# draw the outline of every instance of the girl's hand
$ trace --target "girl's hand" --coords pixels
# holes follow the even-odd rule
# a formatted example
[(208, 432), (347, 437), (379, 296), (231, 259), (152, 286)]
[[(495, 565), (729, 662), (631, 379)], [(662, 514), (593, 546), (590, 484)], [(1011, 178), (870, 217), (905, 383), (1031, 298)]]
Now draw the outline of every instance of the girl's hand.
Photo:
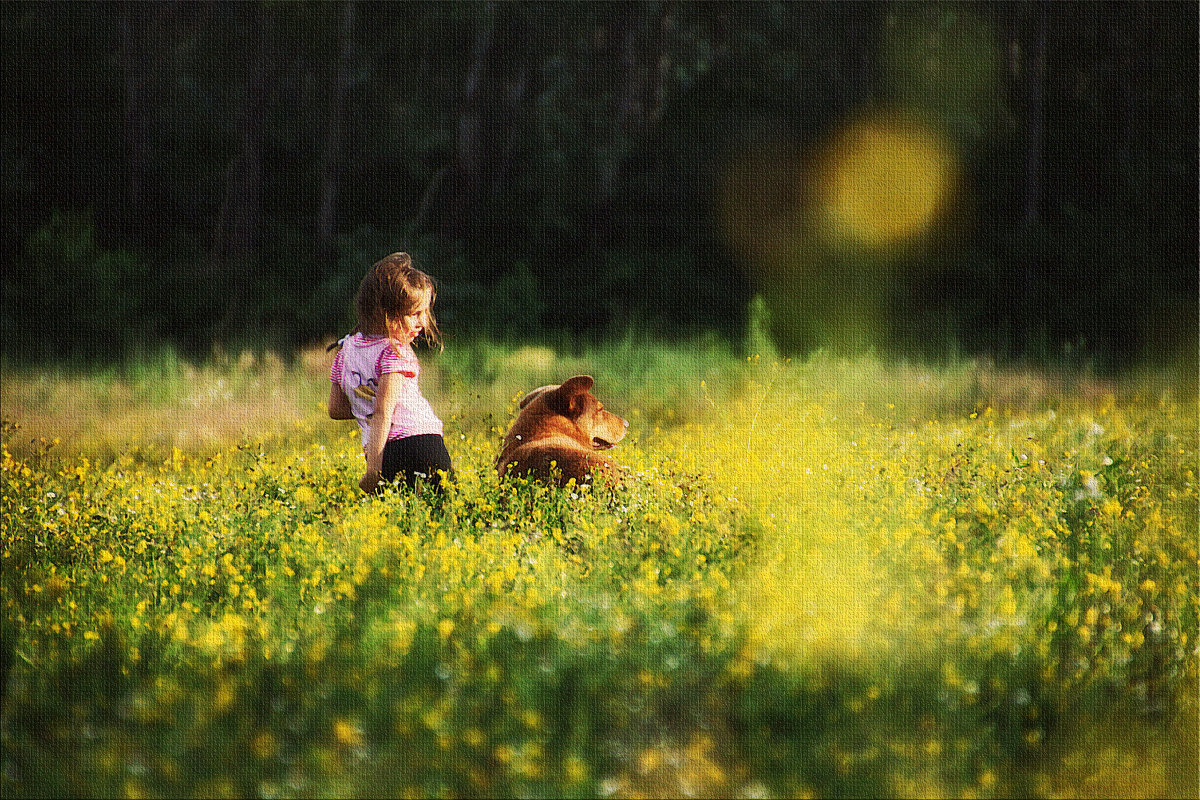
[(380, 471), (375, 469), (368, 469), (360, 480), (359, 485), (362, 490), (367, 493), (374, 493), (380, 483), (381, 477)]

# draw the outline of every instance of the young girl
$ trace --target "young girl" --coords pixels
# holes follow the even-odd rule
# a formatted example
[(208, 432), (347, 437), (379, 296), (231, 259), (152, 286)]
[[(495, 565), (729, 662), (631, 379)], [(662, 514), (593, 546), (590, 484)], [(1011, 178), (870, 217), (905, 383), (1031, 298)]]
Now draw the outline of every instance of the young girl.
[(329, 413), (332, 419), (356, 419), (361, 429), (366, 470), (359, 484), (365, 492), (375, 492), (382, 481), (389, 482), (399, 474), (412, 490), (422, 477), (440, 488), (442, 476), (454, 478), (450, 458), (442, 436), (444, 426), (418, 388), (419, 363), (410, 344), (422, 333), (431, 343), (440, 344), (438, 329), (432, 313), (435, 291), (432, 278), (415, 268), (408, 253), (394, 253), (374, 264), (361, 282), (356, 301), (358, 325), (356, 332), (344, 339), (332, 365)]

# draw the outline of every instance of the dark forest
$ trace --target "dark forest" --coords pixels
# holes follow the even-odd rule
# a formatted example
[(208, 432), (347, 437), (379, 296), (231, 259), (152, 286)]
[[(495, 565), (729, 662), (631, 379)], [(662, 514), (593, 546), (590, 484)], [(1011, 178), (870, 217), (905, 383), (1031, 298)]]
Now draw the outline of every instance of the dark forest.
[(103, 361), (165, 345), (195, 355), (248, 343), (288, 351), (347, 331), (356, 282), (374, 259), (406, 249), (439, 281), (438, 314), (449, 336), (517, 339), (636, 331), (668, 337), (706, 330), (739, 342), (750, 315), (761, 315), (782, 352), (864, 346), (929, 358), (955, 353), (1046, 363), (1080, 359), (1101, 370), (1195, 355), (1197, 308), (1197, 5), (1193, 3), (393, 3), (351, 2), (7, 3), (1, 7), (4, 71), (3, 349), (6, 361)]

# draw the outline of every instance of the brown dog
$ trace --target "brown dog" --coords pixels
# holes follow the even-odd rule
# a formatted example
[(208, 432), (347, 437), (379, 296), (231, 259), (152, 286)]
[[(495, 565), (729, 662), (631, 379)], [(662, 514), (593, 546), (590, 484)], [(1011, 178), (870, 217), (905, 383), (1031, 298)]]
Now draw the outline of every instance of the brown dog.
[(505, 438), (504, 446), (496, 461), (499, 474), (502, 478), (508, 474), (527, 474), (541, 481), (564, 486), (573, 478), (580, 485), (589, 480), (594, 473), (610, 485), (616, 482), (622, 469), (614, 461), (596, 452), (614, 447), (626, 434), (629, 422), (607, 411), (590, 390), (594, 384), (592, 376), (574, 376), (560, 385), (543, 386), (528, 393), (520, 403), (518, 416)]

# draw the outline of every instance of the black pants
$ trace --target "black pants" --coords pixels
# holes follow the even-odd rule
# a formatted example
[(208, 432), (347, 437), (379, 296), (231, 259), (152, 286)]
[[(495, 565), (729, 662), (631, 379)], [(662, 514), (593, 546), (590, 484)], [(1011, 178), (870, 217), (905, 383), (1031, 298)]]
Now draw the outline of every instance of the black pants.
[(382, 477), (384, 481), (390, 482), (400, 476), (410, 489), (416, 489), (419, 482), (437, 489), (441, 489), (441, 478), (438, 471), (446, 473), (447, 480), (454, 481), (454, 475), (449, 454), (442, 436), (435, 434), (425, 434), (391, 440), (386, 443), (382, 459)]

